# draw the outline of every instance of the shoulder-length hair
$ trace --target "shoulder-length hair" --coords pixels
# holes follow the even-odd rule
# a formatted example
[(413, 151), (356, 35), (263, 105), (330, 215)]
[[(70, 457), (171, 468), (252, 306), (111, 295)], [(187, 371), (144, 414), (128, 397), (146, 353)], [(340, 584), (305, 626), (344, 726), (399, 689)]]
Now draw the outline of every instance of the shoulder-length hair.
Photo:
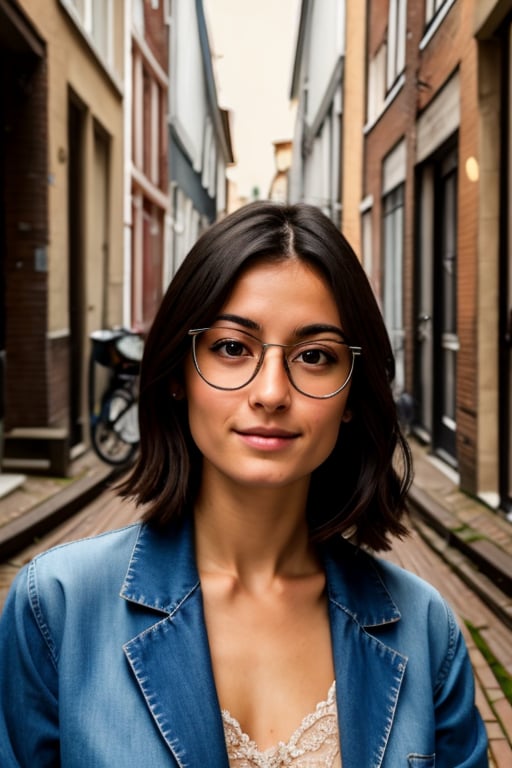
[(160, 526), (191, 513), (200, 482), (201, 456), (190, 435), (186, 401), (173, 398), (171, 393), (182, 381), (184, 363), (192, 349), (188, 329), (211, 326), (242, 271), (256, 261), (279, 261), (294, 257), (315, 266), (324, 275), (332, 291), (348, 341), (362, 347), (362, 354), (356, 361), (347, 407), (351, 410), (351, 420), (341, 425), (336, 446), (326, 461), (313, 472), (308, 499), (308, 519), (312, 540), (325, 543), (351, 534), (359, 544), (377, 550), (390, 549), (389, 535), (405, 535), (406, 528), (401, 521), (405, 508), (405, 499), (412, 475), (410, 451), (399, 426), (391, 385), (394, 375), (394, 358), (382, 316), (364, 271), (348, 242), (332, 222), (316, 207), (305, 204), (287, 206), (264, 202), (249, 203), (209, 228), (196, 242), (171, 282), (148, 334), (141, 369), (139, 406), (140, 452), (129, 478), (120, 486), (120, 494), (146, 506), (144, 520)]

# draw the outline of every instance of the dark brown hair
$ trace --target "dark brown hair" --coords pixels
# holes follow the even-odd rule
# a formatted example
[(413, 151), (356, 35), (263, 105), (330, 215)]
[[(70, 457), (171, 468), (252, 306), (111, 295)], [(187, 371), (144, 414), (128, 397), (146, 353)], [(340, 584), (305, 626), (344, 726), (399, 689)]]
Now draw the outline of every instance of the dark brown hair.
[(394, 359), (383, 319), (363, 268), (343, 235), (319, 209), (306, 204), (287, 206), (258, 201), (243, 207), (212, 226), (197, 241), (169, 285), (146, 341), (140, 380), (139, 418), (141, 439), (139, 457), (128, 479), (120, 487), (121, 496), (133, 497), (138, 504), (147, 505), (144, 520), (160, 526), (190, 513), (200, 483), (201, 457), (190, 435), (186, 402), (173, 399), (170, 390), (181, 382), (184, 362), (191, 348), (188, 330), (212, 324), (242, 271), (257, 260), (278, 261), (291, 257), (306, 261), (321, 271), (328, 281), (338, 308), (344, 331), (351, 344), (361, 345), (363, 352), (356, 362), (348, 403), (353, 418), (341, 426), (336, 446), (325, 462), (312, 473), (308, 503), (308, 520), (313, 541), (331, 541), (352, 530), (358, 543), (376, 550), (389, 549), (389, 535), (405, 535), (406, 529), (401, 521), (412, 473), (410, 452), (399, 426), (391, 386), (394, 375)]

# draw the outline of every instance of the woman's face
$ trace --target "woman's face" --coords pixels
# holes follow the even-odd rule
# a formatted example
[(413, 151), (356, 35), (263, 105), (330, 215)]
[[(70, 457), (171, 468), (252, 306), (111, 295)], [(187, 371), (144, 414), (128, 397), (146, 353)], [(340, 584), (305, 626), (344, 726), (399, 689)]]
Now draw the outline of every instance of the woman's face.
[[(295, 486), (307, 489), (311, 473), (327, 458), (334, 448), (342, 420), (347, 419), (346, 406), (350, 385), (330, 399), (314, 399), (296, 390), (287, 376), (283, 361), (283, 350), (277, 347), (268, 347), (262, 365), (254, 379), (242, 388), (230, 391), (216, 389), (204, 381), (196, 370), (190, 354), (185, 367), (185, 386), (191, 435), (203, 456), (203, 483), (214, 477), (215, 481), (250, 488)], [(343, 331), (339, 313), (331, 290), (320, 272), (296, 258), (276, 263), (258, 263), (243, 272), (213, 325), (249, 333), (264, 343), (288, 345), (301, 341), (322, 338), (341, 340)], [(220, 349), (220, 355), (227, 356), (228, 376), (245, 364), (243, 346), (238, 344)], [(316, 365), (318, 355), (307, 360)], [(313, 376), (308, 368), (305, 377)], [(306, 327), (323, 326), (322, 330)]]

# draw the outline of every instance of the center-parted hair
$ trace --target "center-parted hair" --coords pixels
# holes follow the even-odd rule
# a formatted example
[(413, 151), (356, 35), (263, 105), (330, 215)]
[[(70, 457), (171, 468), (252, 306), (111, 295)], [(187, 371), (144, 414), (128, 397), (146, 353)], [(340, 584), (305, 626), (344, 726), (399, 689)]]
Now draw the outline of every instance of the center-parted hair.
[(191, 514), (200, 482), (202, 458), (190, 434), (186, 400), (172, 398), (172, 391), (181, 387), (185, 359), (191, 354), (191, 340), (187, 330), (212, 325), (242, 272), (259, 261), (274, 262), (297, 258), (317, 268), (330, 286), (348, 342), (362, 347), (362, 353), (356, 360), (347, 406), (352, 420), (341, 424), (336, 446), (325, 462), (312, 473), (308, 503), (308, 519), (312, 540), (320, 542), (332, 541), (350, 532), (357, 543), (376, 550), (389, 549), (389, 536), (407, 533), (402, 521), (406, 495), (412, 476), (410, 451), (400, 429), (391, 387), (394, 376), (394, 358), (383, 319), (367, 277), (353, 250), (335, 225), (316, 207), (305, 204), (288, 206), (258, 201), (245, 206), (210, 227), (194, 245), (168, 287), (147, 338), (141, 369), (139, 402), (140, 452), (129, 478), (120, 485), (120, 493), (145, 506), (144, 520), (161, 526)]

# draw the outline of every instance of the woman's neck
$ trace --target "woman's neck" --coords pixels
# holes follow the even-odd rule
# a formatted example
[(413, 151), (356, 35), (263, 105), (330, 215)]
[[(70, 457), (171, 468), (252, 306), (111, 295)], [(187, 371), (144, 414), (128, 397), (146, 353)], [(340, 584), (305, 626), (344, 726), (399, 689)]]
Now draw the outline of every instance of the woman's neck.
[(306, 513), (307, 486), (303, 485), (292, 488), (254, 489), (227, 488), (218, 483), (203, 483), (195, 508), (196, 553), (200, 572), (211, 574), (226, 574), (252, 588), (263, 587), (276, 579), (301, 577), (317, 572), (319, 567), (315, 552), (309, 541)]

